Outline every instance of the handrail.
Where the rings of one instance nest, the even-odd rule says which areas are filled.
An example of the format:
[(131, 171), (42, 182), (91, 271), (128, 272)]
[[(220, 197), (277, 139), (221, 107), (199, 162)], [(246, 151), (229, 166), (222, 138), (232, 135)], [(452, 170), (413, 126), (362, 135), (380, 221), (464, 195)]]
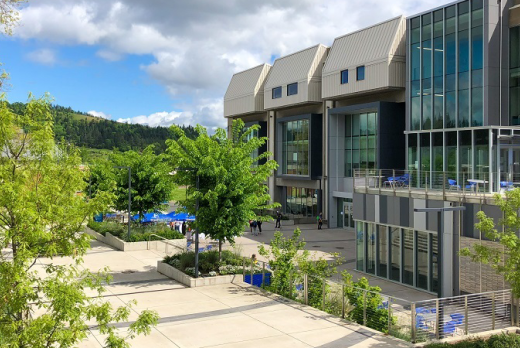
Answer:
[(151, 237), (154, 236), (160, 238), (165, 244), (165, 254), (167, 254), (168, 250), (168, 244), (172, 245), (173, 246), (182, 251), (184, 251), (184, 248), (182, 248), (176, 245), (171, 243), (169, 239), (163, 237), (156, 234), (151, 234), (149, 235), (149, 239), (147, 242), (147, 250), (151, 249), (150, 248)]

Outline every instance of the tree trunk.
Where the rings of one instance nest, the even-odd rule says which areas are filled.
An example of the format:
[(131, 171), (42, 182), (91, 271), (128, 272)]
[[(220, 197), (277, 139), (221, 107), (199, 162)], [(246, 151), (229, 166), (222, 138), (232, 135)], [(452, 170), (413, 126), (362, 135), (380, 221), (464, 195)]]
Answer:
[(222, 241), (223, 240), (219, 239), (219, 262), (221, 261), (222, 245)]

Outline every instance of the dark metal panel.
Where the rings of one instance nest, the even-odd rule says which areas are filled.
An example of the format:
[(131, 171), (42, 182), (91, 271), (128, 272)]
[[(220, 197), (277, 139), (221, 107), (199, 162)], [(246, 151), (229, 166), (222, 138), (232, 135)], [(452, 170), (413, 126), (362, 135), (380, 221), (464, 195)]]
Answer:
[(353, 196), (353, 216), (355, 220), (365, 220), (365, 213), (366, 209), (365, 208), (366, 204), (365, 203), (365, 199), (366, 195), (364, 194), (358, 193), (354, 193)]
[(380, 223), (384, 224), (388, 224), (388, 203), (387, 205), (388, 197), (390, 197), (385, 195), (381, 195), (379, 196), (379, 200), (380, 210), (379, 208), (380, 214)]
[(365, 218), (366, 220), (371, 222), (375, 222), (375, 209), (379, 209), (380, 208), (375, 206), (375, 195), (372, 195), (368, 194), (364, 197), (366, 197), (366, 202), (365, 207), (366, 205), (365, 214)]

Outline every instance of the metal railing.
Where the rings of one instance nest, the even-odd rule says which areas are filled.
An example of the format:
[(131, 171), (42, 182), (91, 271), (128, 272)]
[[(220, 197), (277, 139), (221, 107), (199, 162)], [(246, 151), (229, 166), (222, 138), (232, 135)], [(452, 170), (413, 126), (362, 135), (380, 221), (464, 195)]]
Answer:
[[(270, 269), (268, 263), (245, 258), (243, 262), (244, 281), (301, 303), (324, 311), (328, 313), (410, 342), (424, 342), (454, 336), (463, 336), (519, 325), (520, 312), (519, 299), (514, 300), (510, 290), (506, 290), (419, 301), (414, 302), (367, 289), (328, 279), (313, 277), (298, 271), (283, 275)], [(260, 277), (254, 282), (254, 273)]]
[(147, 243), (147, 250), (150, 250), (150, 244), (152, 237), (153, 236), (158, 238), (162, 240), (154, 240), (157, 242), (161, 242), (165, 244), (165, 254), (168, 254), (168, 245), (170, 245), (180, 250), (181, 251), (185, 251), (185, 249), (174, 244), (168, 239), (163, 237), (156, 234), (150, 234)]
[(504, 192), (520, 185), (520, 181), (515, 181), (515, 177), (512, 178), (508, 173), (496, 173), (482, 172), (473, 174), (456, 172), (442, 171), (399, 170), (393, 169), (356, 169), (354, 172), (354, 189), (360, 192), (366, 192), (374, 190), (381, 192), (390, 192), (397, 193), (402, 192), (417, 193), (417, 192), (435, 195), (459, 195), (476, 197), (481, 196), (488, 196), (493, 193)]

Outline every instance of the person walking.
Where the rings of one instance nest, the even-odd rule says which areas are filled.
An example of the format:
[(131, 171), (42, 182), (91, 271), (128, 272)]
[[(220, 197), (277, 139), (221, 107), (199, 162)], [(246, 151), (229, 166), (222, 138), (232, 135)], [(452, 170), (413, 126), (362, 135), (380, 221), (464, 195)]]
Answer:
[(321, 230), (322, 229), (323, 221), (323, 215), (321, 211), (317, 218), (318, 226), (318, 230)]
[(258, 235), (257, 232), (257, 222), (258, 221), (254, 220), (252, 222), (253, 235), (257, 236)]
[(262, 232), (262, 221), (261, 220), (257, 221), (257, 222), (259, 234), (263, 233)]
[(276, 214), (276, 221), (275, 228), (281, 228), (281, 214), (278, 210)]
[(250, 232), (253, 233), (253, 227), (252, 222), (254, 221), (250, 220), (249, 219)]
[(185, 235), (186, 235), (186, 222), (183, 222), (182, 224), (181, 231), (182, 229), (182, 234)]

